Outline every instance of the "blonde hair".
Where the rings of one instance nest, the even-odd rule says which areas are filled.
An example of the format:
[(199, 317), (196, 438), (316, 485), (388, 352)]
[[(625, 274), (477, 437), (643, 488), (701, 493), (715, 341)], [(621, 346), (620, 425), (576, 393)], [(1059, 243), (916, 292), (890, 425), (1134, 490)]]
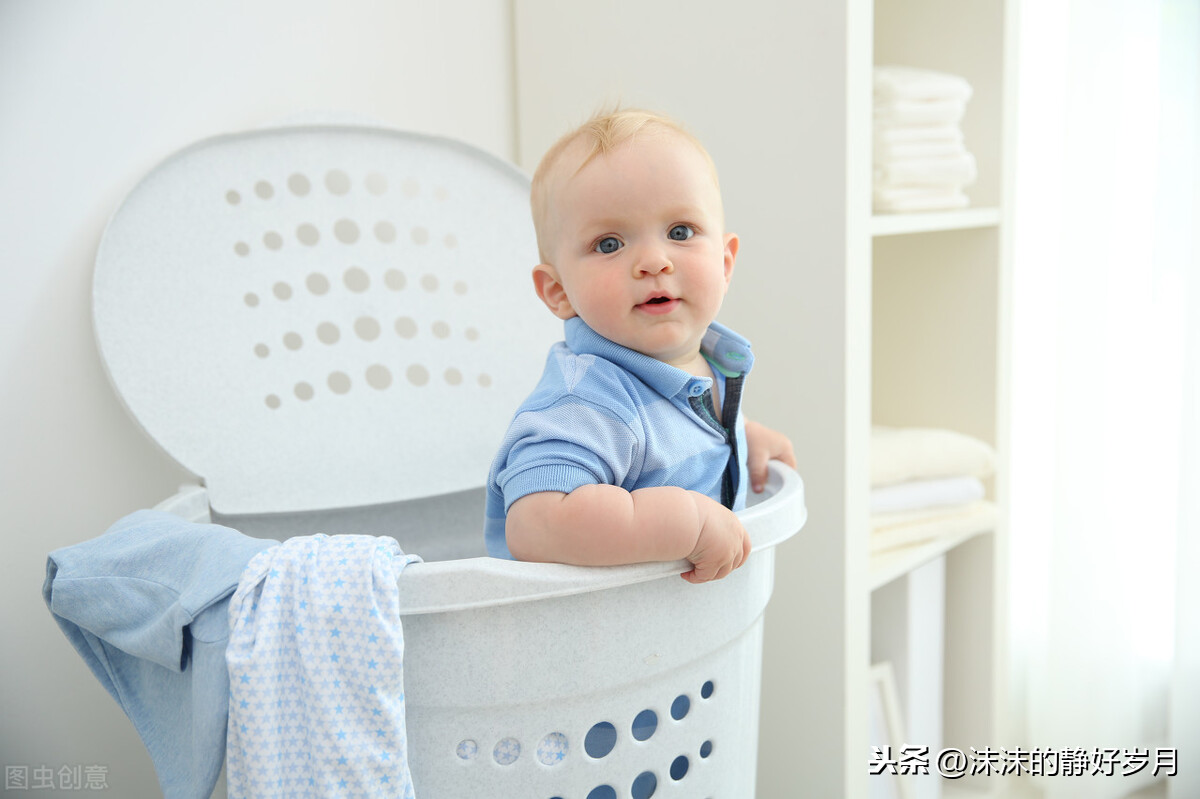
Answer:
[(577, 142), (582, 142), (588, 149), (570, 176), (574, 176), (598, 156), (606, 155), (644, 132), (666, 132), (679, 135), (694, 146), (702, 154), (710, 169), (714, 184), (719, 188), (716, 169), (711, 157), (702, 144), (676, 121), (664, 115), (644, 110), (617, 108), (598, 112), (582, 124), (564, 135), (545, 153), (533, 175), (531, 191), (531, 207), (541, 262), (548, 262), (548, 241), (547, 220), (552, 202), (554, 184), (563, 178), (559, 166), (564, 154)]

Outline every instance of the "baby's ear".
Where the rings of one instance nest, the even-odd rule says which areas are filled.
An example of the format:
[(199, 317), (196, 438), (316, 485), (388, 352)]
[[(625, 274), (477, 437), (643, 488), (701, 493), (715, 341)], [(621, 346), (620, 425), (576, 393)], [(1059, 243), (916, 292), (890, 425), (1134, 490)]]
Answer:
[(569, 300), (555, 268), (549, 264), (539, 264), (533, 268), (532, 276), (537, 296), (542, 300), (555, 316), (563, 320), (574, 317), (576, 313)]
[(726, 287), (729, 285), (734, 267), (739, 247), (739, 239), (737, 234), (729, 233), (724, 235), (724, 272)]

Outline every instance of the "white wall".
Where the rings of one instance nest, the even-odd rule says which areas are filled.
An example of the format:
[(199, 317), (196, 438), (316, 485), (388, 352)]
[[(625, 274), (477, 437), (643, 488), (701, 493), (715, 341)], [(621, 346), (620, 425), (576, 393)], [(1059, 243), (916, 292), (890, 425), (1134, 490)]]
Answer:
[[(121, 409), (104, 376), (92, 338), (90, 306), (92, 260), (104, 223), (121, 198), (147, 170), (175, 150), (209, 135), (251, 127), (311, 109), (361, 114), (398, 127), (454, 136), (511, 159), (514, 147), (509, 4), (504, 0), (457, 0), (453, 3), (292, 0), (177, 2), (130, 0), (82, 3), (59, 0), (0, 0), (0, 334), (0, 504), (6, 519), (0, 568), (0, 611), (4, 636), (0, 675), (4, 701), (0, 724), (0, 761), (7, 766), (105, 765), (113, 796), (157, 796), (151, 764), (132, 727), (58, 631), (40, 598), (47, 552), (94, 537), (127, 512), (163, 500), (188, 476), (142, 435)], [(75, 794), (43, 789), (38, 796)]]

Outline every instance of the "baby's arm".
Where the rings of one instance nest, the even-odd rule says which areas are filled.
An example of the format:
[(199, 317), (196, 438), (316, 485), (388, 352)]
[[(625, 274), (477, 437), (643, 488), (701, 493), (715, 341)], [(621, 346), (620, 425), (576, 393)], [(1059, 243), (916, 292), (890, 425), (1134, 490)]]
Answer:
[(704, 494), (675, 487), (653, 487), (630, 491), (608, 484), (589, 484), (569, 492), (538, 492), (524, 496), (511, 505), (506, 519), (506, 539), (511, 554), (519, 560), (568, 563), (579, 565), (608, 565), (687, 559), (695, 568), (681, 576), (694, 583), (723, 578), (740, 566), (750, 552), (750, 538), (734, 513)]
[(747, 448), (747, 465), (752, 489), (756, 494), (763, 491), (767, 477), (767, 465), (769, 460), (776, 459), (794, 469), (797, 465), (792, 445), (789, 439), (779, 432), (752, 421), (744, 419)]

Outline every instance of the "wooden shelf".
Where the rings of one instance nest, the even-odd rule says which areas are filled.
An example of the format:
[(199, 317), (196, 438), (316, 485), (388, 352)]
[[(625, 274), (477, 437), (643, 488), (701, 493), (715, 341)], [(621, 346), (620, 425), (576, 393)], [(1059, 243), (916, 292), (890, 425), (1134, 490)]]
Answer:
[(957, 210), (937, 212), (876, 214), (871, 217), (871, 232), (873, 237), (951, 230), (999, 226), (1001, 218), (1000, 209), (995, 207), (980, 207)]

